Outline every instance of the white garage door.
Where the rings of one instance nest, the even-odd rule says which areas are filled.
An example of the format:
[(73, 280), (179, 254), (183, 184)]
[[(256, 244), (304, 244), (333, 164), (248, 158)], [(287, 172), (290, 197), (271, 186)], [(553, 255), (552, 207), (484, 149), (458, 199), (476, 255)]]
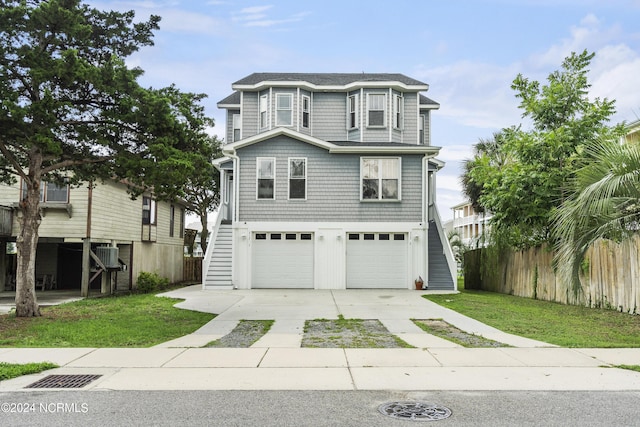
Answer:
[(407, 278), (408, 239), (405, 233), (348, 233), (347, 238), (347, 288), (396, 288), (407, 289), (409, 285)]
[(252, 288), (313, 288), (313, 233), (288, 233), (272, 232), (270, 233), (253, 233), (252, 264)]

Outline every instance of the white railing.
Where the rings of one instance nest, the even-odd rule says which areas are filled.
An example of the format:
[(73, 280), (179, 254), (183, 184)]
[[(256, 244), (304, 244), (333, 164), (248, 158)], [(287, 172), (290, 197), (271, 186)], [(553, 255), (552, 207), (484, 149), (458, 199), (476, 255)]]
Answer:
[(220, 206), (214, 213), (215, 215), (213, 230), (210, 236), (209, 236), (207, 248), (203, 262), (202, 277), (202, 285), (203, 289), (205, 289), (207, 273), (208, 271), (216, 241), (217, 237), (223, 217), (220, 211)]
[(452, 280), (454, 285), (454, 289), (457, 290), (457, 262), (456, 262), (449, 242), (442, 226), (440, 215), (437, 206), (434, 204), (432, 207), (432, 211), (434, 222), (436, 225), (443, 249), (443, 252), (446, 258)]

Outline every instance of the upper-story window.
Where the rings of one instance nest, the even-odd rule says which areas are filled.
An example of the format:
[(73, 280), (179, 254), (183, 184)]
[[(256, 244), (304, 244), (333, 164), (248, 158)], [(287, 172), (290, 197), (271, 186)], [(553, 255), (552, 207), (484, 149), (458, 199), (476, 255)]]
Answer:
[(257, 170), (256, 173), (257, 179), (257, 199), (275, 199), (275, 158), (262, 158), (258, 157), (256, 166)]
[(419, 144), (427, 145), (425, 130), (426, 124), (426, 115), (420, 115), (419, 118)]
[(354, 129), (358, 127), (358, 123), (357, 119), (358, 113), (358, 95), (350, 95), (347, 99), (347, 129)]
[(260, 128), (263, 129), (267, 127), (268, 127), (268, 95), (262, 95), (259, 100)]
[(306, 200), (306, 195), (307, 169), (306, 167), (307, 159), (305, 158), (289, 158), (289, 199), (300, 200)]
[(169, 237), (174, 237), (175, 222), (175, 218), (176, 210), (174, 205), (170, 205), (169, 222), (170, 220), (169, 227)]
[(156, 204), (156, 200), (148, 196), (143, 196), (142, 201), (143, 201), (142, 212), (142, 224), (156, 224), (156, 211), (157, 209)]
[[(40, 187), (40, 202), (68, 203), (69, 199), (69, 186), (67, 185), (60, 186), (54, 183), (46, 182), (42, 181)], [(27, 196), (27, 187), (25, 182), (23, 180), (22, 185), (22, 199), (25, 199)]]
[(232, 133), (233, 141), (231, 142), (235, 142), (240, 140), (241, 138), (241, 130), (240, 125), (241, 121), (240, 118), (240, 114), (233, 114), (232, 119), (233, 135)]
[(403, 129), (403, 97), (400, 95), (394, 95), (393, 100), (393, 127), (397, 129)]
[(367, 94), (367, 127), (386, 127), (386, 94)]
[(361, 196), (361, 200), (382, 200), (389, 201), (400, 200), (401, 176), (400, 158), (361, 158), (361, 187), (362, 191)]
[(293, 122), (292, 118), (293, 116), (292, 112), (293, 108), (293, 94), (276, 94), (276, 126), (292, 126)]
[(305, 128), (309, 128), (310, 126), (310, 97), (308, 96), (302, 96), (302, 127)]

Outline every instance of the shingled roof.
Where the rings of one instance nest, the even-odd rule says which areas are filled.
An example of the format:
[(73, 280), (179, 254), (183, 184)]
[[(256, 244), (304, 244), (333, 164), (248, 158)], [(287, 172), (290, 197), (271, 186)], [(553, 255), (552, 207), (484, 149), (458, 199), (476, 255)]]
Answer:
[(425, 86), (428, 84), (398, 73), (254, 73), (234, 83), (233, 86), (249, 86), (256, 85), (262, 82), (298, 82), (302, 81), (319, 86), (343, 86), (358, 82), (398, 82), (410, 86)]

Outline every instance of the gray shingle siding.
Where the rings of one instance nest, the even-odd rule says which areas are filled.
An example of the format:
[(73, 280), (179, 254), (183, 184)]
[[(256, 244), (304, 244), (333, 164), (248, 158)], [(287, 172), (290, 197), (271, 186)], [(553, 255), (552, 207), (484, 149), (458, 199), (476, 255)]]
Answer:
[(347, 139), (346, 120), (346, 93), (314, 93), (313, 102), (313, 136), (317, 138), (329, 141), (334, 140), (342, 140)]
[(259, 94), (256, 92), (243, 92), (242, 107), (242, 135), (243, 139), (258, 134), (259, 116)]
[[(406, 155), (402, 157), (402, 173), (401, 182), (402, 200), (398, 202), (360, 202), (360, 155), (352, 154), (330, 154), (327, 150), (283, 136), (238, 149), (240, 160), (239, 205), (240, 221), (298, 221), (409, 222), (420, 221), (422, 216), (421, 155)], [(276, 157), (276, 200), (256, 200), (256, 157)], [(307, 157), (307, 201), (288, 201), (288, 157)]]

